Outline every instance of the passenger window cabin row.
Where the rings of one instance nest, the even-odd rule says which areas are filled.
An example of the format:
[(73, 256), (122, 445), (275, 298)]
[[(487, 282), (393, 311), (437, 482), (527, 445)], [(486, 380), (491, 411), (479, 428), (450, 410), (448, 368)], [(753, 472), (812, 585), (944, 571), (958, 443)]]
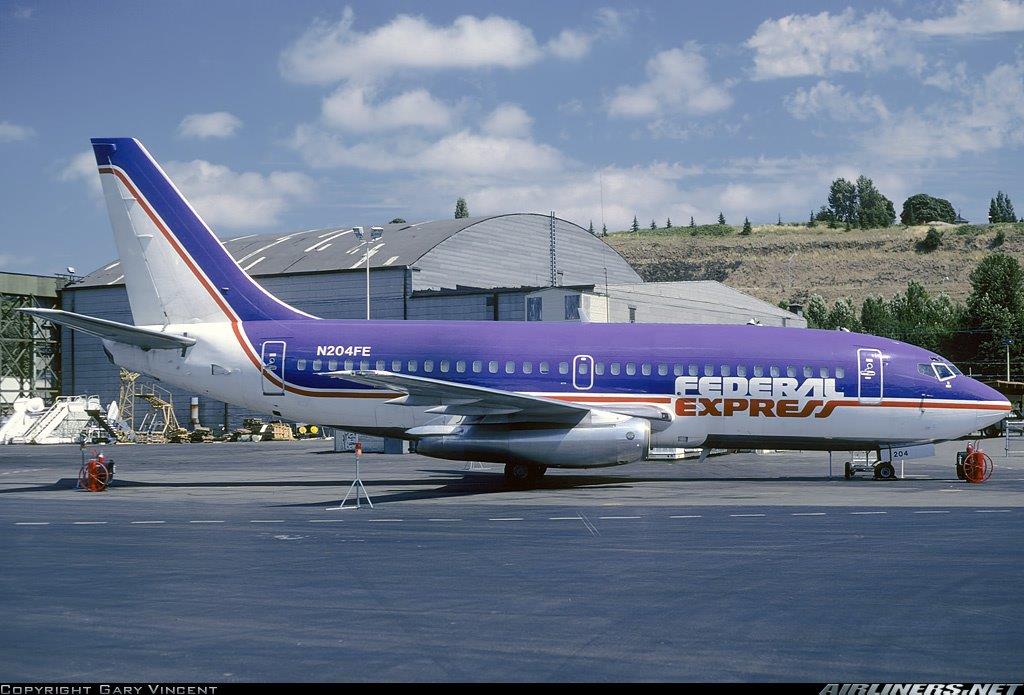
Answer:
[[(560, 375), (570, 374), (569, 362), (496, 361), (468, 360), (383, 360), (320, 360), (297, 359), (295, 363), (296, 370), (304, 373), (309, 365), (314, 372), (356, 369), (414, 373), (448, 373), (499, 374), (550, 374), (554, 365)], [(733, 365), (644, 363), (626, 362), (593, 362), (593, 371), (595, 376), (612, 375), (670, 376), (713, 376), (815, 378), (845, 378), (845, 368), (824, 366)], [(578, 375), (589, 375), (591, 362), (579, 360), (576, 367)]]

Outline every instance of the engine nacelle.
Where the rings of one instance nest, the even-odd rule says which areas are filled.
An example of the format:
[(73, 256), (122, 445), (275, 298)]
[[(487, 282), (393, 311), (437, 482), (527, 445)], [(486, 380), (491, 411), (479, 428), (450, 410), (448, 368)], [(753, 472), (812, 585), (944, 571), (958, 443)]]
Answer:
[(496, 424), (480, 424), (455, 427), (451, 432), (422, 438), (417, 443), (417, 453), (442, 459), (496, 462), (500, 463), (523, 462), (541, 466), (585, 468), (626, 464), (643, 459), (650, 448), (650, 425), (645, 419), (629, 417), (615, 422), (597, 424), (591, 423), (568, 426), (557, 424), (547, 425), (532, 423)]

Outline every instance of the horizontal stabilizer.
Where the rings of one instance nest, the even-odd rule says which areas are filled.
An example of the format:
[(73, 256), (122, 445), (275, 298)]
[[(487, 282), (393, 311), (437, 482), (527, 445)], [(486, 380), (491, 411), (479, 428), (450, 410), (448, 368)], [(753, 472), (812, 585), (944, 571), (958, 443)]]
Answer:
[(36, 308), (24, 308), (19, 311), (68, 327), (99, 338), (146, 349), (181, 349), (195, 344), (196, 340), (190, 337), (137, 327), (113, 321), (91, 317), (61, 310)]

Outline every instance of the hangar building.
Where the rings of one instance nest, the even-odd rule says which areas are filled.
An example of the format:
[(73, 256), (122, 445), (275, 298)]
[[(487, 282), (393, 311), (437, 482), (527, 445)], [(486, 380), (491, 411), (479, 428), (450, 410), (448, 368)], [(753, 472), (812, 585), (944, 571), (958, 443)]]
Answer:
[[(588, 320), (693, 323), (746, 323), (753, 318), (766, 325), (805, 326), (802, 318), (715, 282), (644, 283), (636, 272), (615, 250), (581, 227), (558, 217), (534, 214), (510, 214), (385, 226), (382, 238), (364, 244), (348, 226), (284, 234), (245, 235), (224, 241), (226, 247), (244, 269), (272, 293), (300, 309), (323, 318), (361, 319), (366, 313), (366, 263), (370, 265), (371, 317), (377, 319), (474, 320), (581, 320), (581, 311)], [(118, 369), (107, 360), (99, 340), (62, 328), (61, 389), (64, 394), (98, 394), (105, 403), (118, 397)], [(119, 262), (113, 261), (63, 289), (61, 303), (65, 310), (128, 323), (132, 320)], [(247, 411), (210, 400), (200, 401), (199, 420), (204, 425), (237, 427)], [(191, 394), (172, 390), (179, 422), (188, 423)]]

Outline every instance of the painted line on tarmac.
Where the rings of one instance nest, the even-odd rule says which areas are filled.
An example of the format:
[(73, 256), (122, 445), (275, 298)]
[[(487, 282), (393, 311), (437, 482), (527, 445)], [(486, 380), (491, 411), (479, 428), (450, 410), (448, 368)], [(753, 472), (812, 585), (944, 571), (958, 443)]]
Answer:
[(222, 524), (226, 522), (223, 520), (191, 520), (187, 523), (192, 524)]
[(599, 519), (604, 520), (634, 520), (641, 519), (641, 516), (600, 516)]
[(762, 513), (760, 514), (731, 514), (728, 516), (733, 517), (764, 517), (767, 515)]
[(135, 525), (156, 525), (165, 524), (166, 522), (162, 520), (147, 520), (143, 521), (131, 521), (130, 524)]
[(103, 525), (109, 522), (103, 521), (74, 521), (72, 525)]
[(270, 524), (279, 523), (284, 523), (285, 520), (278, 519), (268, 520), (258, 519), (250, 520), (249, 523), (266, 523)]
[(571, 520), (573, 521), (582, 520), (582, 517), (578, 516), (565, 516), (561, 517), (548, 517), (548, 520)]
[(874, 515), (887, 514), (887, 511), (863, 511), (859, 512), (850, 512), (851, 515)]
[(917, 514), (946, 514), (950, 513), (949, 510), (919, 510), (911, 512)]
[(982, 509), (978, 510), (975, 510), (975, 513), (1008, 513), (1012, 511), (1011, 509)]
[(454, 518), (428, 518), (428, 522), (460, 522), (464, 519)]
[(15, 522), (15, 526), (34, 526), (49, 525), (51, 522)]
[(498, 518), (489, 518), (488, 521), (504, 522), (509, 521), (521, 521), (525, 520), (521, 517), (502, 517)]
[(702, 518), (702, 515), (673, 515), (668, 518), (673, 519), (685, 519), (698, 518)]
[(395, 518), (378, 518), (376, 519), (368, 519), (367, 522), (391, 523), (403, 522), (403, 519)]
[(333, 523), (342, 522), (344, 519), (311, 519), (307, 521), (310, 523)]
[(811, 512), (807, 513), (791, 513), (791, 516), (823, 516), (827, 514), (824, 512)]

